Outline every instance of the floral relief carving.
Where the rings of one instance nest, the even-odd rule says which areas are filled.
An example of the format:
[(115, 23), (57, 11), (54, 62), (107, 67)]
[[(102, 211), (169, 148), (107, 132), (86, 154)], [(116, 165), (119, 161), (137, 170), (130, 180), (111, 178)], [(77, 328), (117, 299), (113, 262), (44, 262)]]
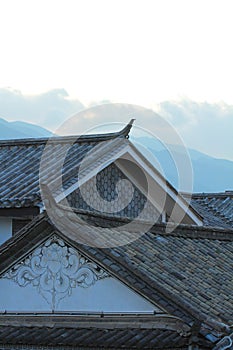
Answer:
[(35, 287), (38, 291), (48, 303), (53, 310), (57, 308), (61, 300), (67, 296), (71, 296), (73, 288), (80, 287), (87, 288), (95, 284), (97, 280), (108, 277), (107, 273), (101, 269), (95, 264), (89, 261), (75, 250), (71, 247), (67, 246), (65, 242), (56, 236), (53, 236), (21, 262), (16, 265), (3, 275), (3, 277), (15, 281), (19, 286), (24, 287), (30, 284)]

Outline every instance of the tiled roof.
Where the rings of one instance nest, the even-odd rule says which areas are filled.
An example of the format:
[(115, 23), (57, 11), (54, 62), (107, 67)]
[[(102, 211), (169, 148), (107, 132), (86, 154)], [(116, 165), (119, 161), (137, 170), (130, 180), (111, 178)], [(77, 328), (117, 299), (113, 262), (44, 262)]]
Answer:
[[(78, 170), (81, 162), (85, 155), (96, 146), (107, 140), (119, 140), (119, 138), (127, 138), (132, 125), (131, 121), (124, 129), (119, 132), (107, 134), (60, 137), (37, 139), (31, 139), (0, 141), (0, 208), (16, 208), (38, 206), (42, 206), (41, 195), (39, 185), (39, 170), (41, 157), (48, 141), (49, 141), (48, 158), (58, 160), (53, 165), (53, 169), (49, 173), (51, 176), (49, 180), (54, 186), (54, 194), (59, 195), (59, 190), (57, 193), (57, 170), (56, 165), (64, 152), (70, 144), (69, 150), (63, 167), (62, 182), (64, 190), (77, 183), (78, 179), (81, 175)], [(233, 223), (233, 194), (228, 192), (223, 194), (194, 194), (191, 204), (198, 214), (204, 218), (204, 225), (214, 227), (231, 228)], [(137, 201), (135, 206), (133, 201), (130, 205), (132, 208), (126, 210), (117, 216), (137, 216), (137, 211), (143, 207), (145, 199), (141, 193), (136, 191)], [(117, 153), (123, 144), (119, 142), (111, 150), (105, 153), (102, 158), (106, 163), (110, 160), (115, 152)], [(71, 193), (69, 198), (76, 203), (78, 199), (78, 191)], [(47, 182), (47, 172), (45, 171), (40, 173), (42, 181)], [(98, 168), (98, 156), (97, 161), (89, 164), (90, 169)], [(106, 196), (116, 195), (116, 190)], [(83, 200), (81, 206), (84, 209)], [(108, 171), (112, 173), (112, 168)]]
[[(26, 207), (36, 205), (40, 202), (39, 177), (39, 170), (41, 157), (47, 143), (49, 140), (49, 145), (48, 156), (58, 161), (67, 146), (71, 146), (68, 152), (68, 157), (65, 162), (63, 170), (63, 175), (65, 180), (64, 187), (69, 186), (70, 174), (76, 172), (81, 161), (88, 151), (103, 141), (112, 140), (122, 137), (127, 138), (132, 124), (132, 120), (125, 128), (118, 132), (106, 134), (76, 136), (35, 139), (12, 140), (0, 141), (0, 208), (21, 207)], [(50, 180), (56, 179), (56, 169), (54, 169), (54, 173)], [(53, 167), (56, 168), (56, 163)], [(71, 163), (73, 166), (69, 167)]]
[(231, 224), (226, 222), (226, 221), (211, 210), (207, 207), (209, 206), (204, 204), (205, 203), (200, 203), (198, 199), (196, 200), (195, 198), (191, 200), (191, 204), (194, 209), (203, 217), (203, 225), (205, 226), (216, 227), (227, 228), (231, 228), (232, 226)]
[(190, 333), (187, 333), (170, 329), (166, 329), (166, 324), (162, 330), (162, 324), (158, 321), (155, 325), (153, 321), (156, 317), (152, 315), (148, 317), (135, 315), (128, 316), (126, 321), (124, 316), (107, 316), (103, 315), (89, 316), (79, 316), (55, 315), (39, 316), (13, 315), (9, 317), (8, 315), (0, 316), (0, 344), (5, 344), (49, 345), (77, 346), (87, 348), (99, 348), (136, 349), (140, 348), (147, 349), (170, 349), (172, 343), (172, 349), (177, 348), (182, 349), (187, 347), (189, 340)]
[[(60, 137), (41, 139), (0, 141), (0, 208), (42, 207), (45, 202), (44, 193), (40, 191), (40, 185), (47, 185), (57, 202), (61, 202), (65, 198), (71, 199), (80, 208), (85, 209), (86, 200), (81, 195), (81, 201), (76, 200), (80, 197), (76, 187), (83, 188), (84, 192), (88, 194), (92, 204), (101, 204), (104, 199), (112, 205), (117, 216), (129, 217), (142, 215), (148, 219), (153, 216), (160, 221), (161, 217), (158, 211), (147, 200), (143, 193), (134, 186), (133, 197), (130, 203), (124, 206), (125, 210), (119, 209), (118, 192), (119, 188), (123, 198), (126, 202), (131, 196), (131, 189), (125, 181), (118, 181), (125, 179), (120, 170), (112, 166), (112, 162), (120, 158), (122, 154), (133, 152), (132, 158), (138, 157), (138, 150), (127, 140), (132, 121), (120, 132), (100, 135), (87, 135), (79, 137)], [(183, 212), (185, 207), (185, 220), (201, 223), (202, 219), (198, 213), (192, 208), (188, 208), (188, 204), (162, 176), (159, 172), (153, 169), (151, 177), (155, 183), (154, 188), (162, 192), (167, 191), (168, 195), (166, 211), (171, 214), (175, 199)], [(137, 170), (141, 167), (135, 164), (133, 176), (145, 192), (148, 185), (146, 177), (142, 170)], [(100, 172), (98, 193), (93, 192), (94, 185), (88, 186), (88, 180), (93, 179), (98, 171)], [(140, 153), (139, 157), (142, 162), (141, 168), (146, 165), (147, 171), (152, 172), (146, 161)], [(161, 194), (153, 195), (155, 201)], [(157, 181), (153, 176), (158, 176)], [(157, 203), (159, 208), (161, 203)]]
[(233, 324), (233, 280), (232, 276), (233, 238), (233, 230), (210, 230), (202, 228), (186, 227), (179, 227), (171, 234), (166, 234), (163, 225), (155, 225), (152, 230), (130, 244), (117, 248), (105, 249), (102, 255), (91, 248), (86, 249), (105, 263), (125, 279), (129, 286), (139, 286), (141, 292), (153, 301), (164, 307), (169, 312), (181, 317), (181, 312), (185, 312), (182, 317), (187, 316), (187, 322), (191, 315), (202, 320), (206, 318), (229, 324)]
[[(232, 303), (233, 295), (232, 261), (233, 251), (233, 230), (211, 229), (198, 227), (182, 226), (177, 228), (171, 233), (165, 233), (165, 225), (157, 224), (150, 231), (131, 243), (120, 247), (100, 249), (79, 244), (74, 236), (69, 236), (64, 229), (62, 236), (66, 239), (90, 259), (98, 263), (111, 274), (153, 303), (157, 304), (167, 312), (180, 318), (189, 323), (199, 320), (203, 324), (202, 334), (214, 332), (216, 336), (233, 323), (233, 307)], [(26, 251), (31, 249), (39, 242), (55, 232), (61, 234), (49, 223), (49, 219), (42, 215), (37, 218), (28, 226), (0, 247), (0, 261), (1, 271), (3, 271)], [(119, 234), (113, 229), (96, 227), (95, 232), (100, 231), (101, 235), (109, 238), (109, 234)], [(85, 224), (80, 224), (76, 234), (89, 233)], [(140, 232), (140, 224), (135, 225)]]
[[(39, 172), (41, 156), (49, 140), (49, 146), (47, 156), (52, 159), (56, 159), (57, 163), (53, 164), (50, 181), (54, 187), (54, 194), (59, 195), (56, 191), (57, 171), (56, 166), (65, 149), (70, 145), (69, 149), (63, 169), (63, 175), (62, 185), (65, 190), (77, 182), (81, 175), (78, 170), (81, 162), (85, 155), (96, 146), (107, 140), (119, 140), (119, 138), (127, 138), (132, 124), (132, 120), (124, 129), (118, 132), (106, 134), (60, 137), (37, 139), (12, 140), (0, 141), (0, 208), (16, 208), (38, 206), (42, 206), (41, 195), (39, 185)], [(198, 214), (204, 218), (204, 225), (226, 228), (232, 227), (233, 221), (233, 195), (229, 193), (223, 194), (194, 194), (191, 204)], [(130, 204), (131, 208), (116, 216), (137, 216), (137, 212), (144, 204), (144, 198), (140, 191), (136, 194), (138, 202), (134, 205), (134, 201)], [(112, 158), (114, 152), (118, 152), (120, 148), (124, 145), (120, 142), (104, 155), (103, 156), (105, 163)], [(40, 173), (43, 182), (48, 181), (46, 171)], [(67, 199), (75, 197), (74, 202), (78, 202), (78, 192), (76, 191)], [(98, 156), (97, 163), (90, 163), (89, 168), (98, 167)], [(117, 194), (114, 189), (113, 193), (107, 194), (112, 196)], [(84, 210), (83, 200), (81, 204)], [(112, 173), (112, 168), (108, 171)]]
[(177, 332), (165, 330), (136, 329), (125, 328), (121, 329), (100, 329), (96, 328), (92, 329), (85, 328), (73, 329), (74, 328), (65, 329), (62, 327), (58, 328), (36, 327), (26, 327), (2, 326), (0, 329), (0, 344), (35, 345), (75, 346), (79, 345), (78, 349), (83, 348), (129, 349), (187, 349), (189, 338), (185, 338), (179, 335)]
[(221, 225), (221, 227), (232, 227), (233, 223), (233, 191), (227, 191), (223, 193), (206, 193), (194, 194), (192, 197), (192, 204), (200, 213), (206, 220), (208, 224), (211, 224), (216, 226)]

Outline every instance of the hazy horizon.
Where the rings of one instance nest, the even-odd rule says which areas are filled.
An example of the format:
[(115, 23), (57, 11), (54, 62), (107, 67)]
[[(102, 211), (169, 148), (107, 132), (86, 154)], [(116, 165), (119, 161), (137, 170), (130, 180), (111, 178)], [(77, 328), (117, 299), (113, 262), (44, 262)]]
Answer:
[[(20, 91), (0, 88), (0, 116), (8, 121), (22, 121), (38, 125), (52, 132), (56, 132), (60, 125), (78, 112), (79, 121), (74, 130), (71, 126), (71, 133), (82, 134), (94, 127), (104, 124), (109, 124), (109, 130), (114, 130), (114, 124), (110, 125), (112, 123), (118, 123), (127, 124), (132, 117), (136, 118), (135, 126), (142, 129), (153, 137), (157, 132), (156, 120), (150, 118), (137, 116), (133, 111), (128, 113), (124, 111), (116, 116), (115, 112), (88, 118), (80, 112), (99, 104), (107, 103), (108, 101), (93, 102), (90, 106), (85, 106), (79, 99), (71, 99), (65, 89), (54, 89), (42, 94), (34, 95), (23, 95)], [(205, 102), (200, 103), (184, 98), (179, 100), (163, 101), (155, 106), (154, 111), (166, 120), (180, 136), (187, 147), (201, 152), (213, 157), (218, 158), (233, 160), (233, 140), (232, 136), (233, 124), (233, 106), (222, 102), (213, 104)]]

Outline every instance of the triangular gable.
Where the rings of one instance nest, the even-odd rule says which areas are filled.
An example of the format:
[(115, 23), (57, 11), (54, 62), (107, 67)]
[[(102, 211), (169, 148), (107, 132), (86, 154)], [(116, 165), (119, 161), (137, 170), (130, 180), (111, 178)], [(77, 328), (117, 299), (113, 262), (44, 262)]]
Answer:
[[(57, 203), (63, 201), (76, 190), (82, 188), (88, 181), (95, 180), (95, 176), (102, 170), (114, 163), (126, 176), (135, 187), (146, 197), (150, 207), (152, 206), (155, 210), (154, 216), (158, 211), (162, 216), (165, 223), (167, 217), (170, 222), (199, 225), (202, 226), (203, 222), (202, 218), (174, 188), (137, 149), (133, 144), (126, 139), (119, 138), (112, 141), (106, 141), (99, 145), (96, 149), (92, 150), (90, 155), (85, 159), (78, 174), (78, 181), (71, 181), (69, 185), (66, 182), (65, 190), (63, 190), (62, 183), (62, 179), (60, 176), (60, 181), (50, 184), (48, 181), (47, 185), (52, 193), (55, 194), (55, 199)], [(141, 175), (137, 173), (139, 168), (146, 179), (146, 187)], [(56, 186), (61, 188), (59, 190)], [(56, 191), (53, 189), (56, 187)]]
[(128, 177), (123, 173), (115, 163), (112, 163), (98, 173), (96, 178), (92, 178), (86, 182), (79, 188), (67, 196), (67, 200), (70, 206), (70, 207), (84, 210), (90, 213), (92, 212), (99, 213), (106, 212), (111, 215), (120, 218), (124, 218), (137, 219), (141, 212), (143, 211), (143, 219), (149, 221), (155, 218), (155, 222), (162, 221), (161, 213), (148, 201), (145, 195), (130, 181), (130, 187)]
[(57, 235), (53, 235), (32, 250), (29, 254), (25, 256), (3, 273), (0, 279), (0, 312), (43, 312), (50, 311), (60, 312), (64, 311), (77, 312), (84, 312), (149, 313), (164, 313), (161, 309), (151, 303), (125, 285), (95, 263), (85, 257), (70, 245)]

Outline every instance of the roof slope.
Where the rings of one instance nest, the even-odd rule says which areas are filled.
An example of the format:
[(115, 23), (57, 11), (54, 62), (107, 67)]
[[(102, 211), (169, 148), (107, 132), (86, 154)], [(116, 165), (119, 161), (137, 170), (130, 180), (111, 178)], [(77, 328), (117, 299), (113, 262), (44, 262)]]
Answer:
[[(183, 312), (187, 317), (187, 322), (191, 315), (198, 319), (210, 319), (229, 324), (233, 324), (233, 281), (232, 268), (233, 246), (233, 230), (213, 230), (206, 228), (180, 227), (170, 234), (166, 234), (164, 225), (156, 225), (147, 233), (128, 245), (104, 250), (102, 260), (124, 277), (130, 286), (134, 285), (136, 290), (139, 286), (140, 292), (146, 293), (147, 297), (162, 306), (169, 312), (178, 316)], [(89, 251), (99, 258), (101, 254), (88, 247)], [(122, 271), (118, 269), (117, 264), (121, 265)]]
[[(65, 150), (69, 147), (68, 158), (64, 165), (63, 172), (64, 178), (69, 181), (70, 164), (76, 165), (76, 170), (85, 155), (92, 149), (103, 141), (113, 140), (120, 137), (127, 138), (132, 124), (132, 120), (125, 128), (118, 132), (105, 134), (87, 135), (63, 137), (58, 137), (35, 139), (28, 139), (0, 141), (0, 208), (19, 207), (23, 206), (27, 207), (41, 202), (39, 186), (39, 176), (40, 160), (46, 145), (49, 142), (50, 147), (48, 156), (59, 161)], [(56, 176), (56, 168), (54, 170), (54, 176)]]
[(192, 204), (204, 217), (208, 223), (216, 226), (221, 225), (221, 227), (228, 227), (233, 225), (233, 191), (227, 191), (223, 193), (206, 193), (194, 194), (192, 197)]

